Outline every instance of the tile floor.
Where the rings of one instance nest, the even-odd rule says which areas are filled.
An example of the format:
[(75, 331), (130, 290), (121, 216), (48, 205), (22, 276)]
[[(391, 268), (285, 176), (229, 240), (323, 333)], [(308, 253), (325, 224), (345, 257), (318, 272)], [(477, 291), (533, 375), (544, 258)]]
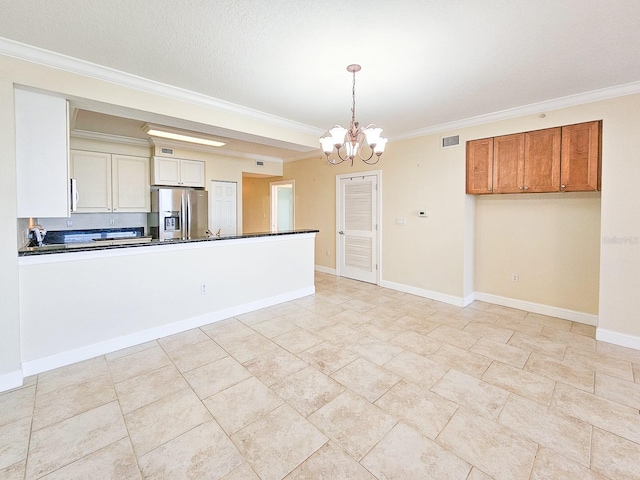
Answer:
[(268, 308), (28, 378), (22, 388), (0, 394), (0, 479), (266, 479), (506, 479), (640, 479), (640, 352), (594, 341), (594, 327), (478, 302), (463, 309), (359, 282), (318, 273), (316, 295)]

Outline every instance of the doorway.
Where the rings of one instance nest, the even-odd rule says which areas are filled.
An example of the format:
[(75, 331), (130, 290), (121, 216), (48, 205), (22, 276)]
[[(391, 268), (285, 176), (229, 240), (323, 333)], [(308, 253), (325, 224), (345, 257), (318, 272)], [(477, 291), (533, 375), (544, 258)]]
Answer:
[(215, 235), (237, 235), (237, 183), (224, 181), (211, 181), (210, 212), (210, 216), (209, 223), (211, 232)]
[(342, 175), (336, 176), (336, 208), (336, 275), (346, 277), (370, 283), (378, 284), (380, 276), (380, 239), (379, 216), (381, 171), (375, 171), (356, 174)]
[(295, 180), (286, 180), (288, 181), (270, 182), (271, 216), (271, 232), (277, 232), (290, 231), (295, 229)]

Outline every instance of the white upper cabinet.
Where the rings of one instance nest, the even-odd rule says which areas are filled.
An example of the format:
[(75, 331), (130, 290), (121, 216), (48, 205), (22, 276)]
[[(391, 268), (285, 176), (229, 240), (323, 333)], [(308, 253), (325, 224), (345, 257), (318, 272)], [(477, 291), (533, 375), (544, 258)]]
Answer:
[(150, 212), (149, 158), (76, 150), (71, 150), (71, 172), (77, 183), (78, 198), (77, 213), (122, 212)]
[(205, 162), (203, 161), (182, 159), (157, 156), (153, 158), (152, 169), (152, 179), (153, 185), (164, 186), (201, 187), (205, 187)]
[(40, 217), (68, 217), (70, 213), (70, 201), (68, 143), (68, 108), (66, 99), (19, 89), (15, 89), (16, 143), (17, 218)]

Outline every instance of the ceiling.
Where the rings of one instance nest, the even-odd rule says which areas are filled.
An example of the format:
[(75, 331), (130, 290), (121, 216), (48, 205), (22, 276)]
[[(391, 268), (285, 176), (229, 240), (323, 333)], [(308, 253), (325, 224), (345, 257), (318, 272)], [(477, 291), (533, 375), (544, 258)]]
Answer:
[[(348, 63), (361, 63), (362, 69), (356, 76), (356, 118), (362, 124), (377, 123), (391, 139), (440, 125), (569, 96), (640, 81), (640, 0), (350, 0), (266, 0), (0, 0), (0, 36), (277, 116), (324, 131), (337, 123), (347, 126), (351, 115), (351, 75), (345, 70)], [(302, 153), (278, 144), (265, 155), (293, 157)]]

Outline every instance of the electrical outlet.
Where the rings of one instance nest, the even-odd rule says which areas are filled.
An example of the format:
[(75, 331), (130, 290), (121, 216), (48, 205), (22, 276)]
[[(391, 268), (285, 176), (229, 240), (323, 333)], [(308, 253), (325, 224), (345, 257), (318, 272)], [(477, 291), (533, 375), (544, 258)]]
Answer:
[(66, 223), (67, 227), (72, 227), (73, 225), (73, 221), (71, 220), (67, 220)]
[(402, 217), (397, 217), (396, 219), (396, 223), (397, 225), (406, 226), (406, 218)]
[(207, 285), (205, 284), (201, 284), (201, 295), (205, 295), (207, 292)]
[(511, 278), (512, 282), (518, 282), (519, 280), (519, 274), (515, 273), (512, 273), (512, 274)]
[(115, 219), (110, 219), (109, 221), (109, 225), (112, 226), (116, 225), (115, 224)]

